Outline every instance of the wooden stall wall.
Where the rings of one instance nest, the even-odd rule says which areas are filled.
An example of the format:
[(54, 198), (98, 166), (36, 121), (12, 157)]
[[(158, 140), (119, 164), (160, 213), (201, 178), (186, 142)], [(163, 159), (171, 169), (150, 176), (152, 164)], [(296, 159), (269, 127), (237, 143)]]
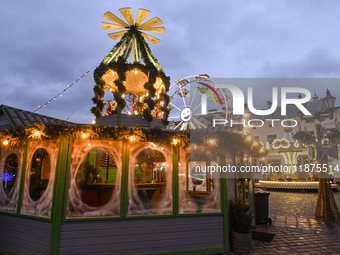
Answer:
[[(228, 201), (233, 200), (236, 198), (236, 174), (232, 172), (228, 172), (227, 175), (227, 189)], [(228, 150), (226, 156), (226, 165), (235, 166), (235, 151), (233, 150)]]
[(215, 216), (172, 217), (168, 218), (136, 219), (106, 221), (78, 222), (63, 222), (61, 228), (59, 250), (59, 255), (74, 254), (139, 254), (163, 253), (166, 252), (183, 251), (218, 248), (224, 247), (223, 220), (223, 215)]
[(230, 178), (227, 180), (228, 194), (228, 200), (234, 200), (236, 198), (236, 194), (235, 189), (236, 191), (235, 179)]
[[(227, 201), (223, 202), (224, 214), (212, 215), (174, 216), (139, 218), (100, 220), (96, 219), (80, 221), (81, 220), (71, 221), (63, 220), (63, 208), (67, 187), (65, 182), (70, 159), (72, 142), (62, 139), (59, 148), (58, 162), (52, 213), (52, 221), (22, 217), (12, 215), (0, 214), (0, 254), (25, 254), (29, 255), (58, 254), (62, 255), (71, 254), (79, 254), (83, 255), (90, 254), (151, 254), (155, 253), (162, 254), (166, 252), (193, 254), (215, 254), (229, 251)], [(223, 182), (222, 195), (227, 189), (227, 182)]]
[(23, 218), (15, 216), (0, 214), (0, 254), (6, 254), (3, 249), (10, 251), (15, 252), (22, 254), (33, 255), (40, 255), (49, 253), (50, 240), (51, 232), (51, 222), (47, 221), (38, 220), (27, 218)]

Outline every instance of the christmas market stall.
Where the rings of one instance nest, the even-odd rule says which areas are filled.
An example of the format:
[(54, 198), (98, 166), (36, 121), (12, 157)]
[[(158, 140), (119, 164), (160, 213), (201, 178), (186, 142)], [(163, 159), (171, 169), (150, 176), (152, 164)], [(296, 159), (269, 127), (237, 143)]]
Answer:
[[(241, 164), (246, 160), (250, 166), (255, 156), (266, 153), (258, 141), (254, 144), (255, 138), (224, 126), (221, 130), (210, 129), (200, 134), (185, 130), (168, 130), (169, 100), (168, 92), (170, 81), (151, 52), (144, 38), (156, 44), (159, 40), (141, 31), (164, 33), (164, 28), (155, 26), (163, 24), (157, 17), (143, 23), (150, 12), (139, 8), (135, 23), (130, 8), (119, 9), (127, 23), (108, 11), (103, 17), (117, 24), (103, 22), (103, 29), (127, 29), (108, 35), (114, 39), (122, 38), (93, 72), (95, 82), (92, 113), (97, 117), (92, 125), (78, 125), (66, 122), (24, 125), (0, 132), (1, 151), (0, 172), (1, 181), (0, 190), (0, 254), (162, 254), (166, 252), (175, 254), (213, 254), (229, 252), (229, 230), (228, 201), (235, 198), (238, 191), (235, 173), (209, 172), (205, 168)], [(114, 98), (104, 102), (105, 92)]]
[(228, 133), (228, 141), (238, 140), (242, 148), (229, 147), (220, 142), (221, 147), (211, 144), (211, 135), (204, 135), (205, 142), (189, 145), (189, 131), (175, 131), (156, 128), (142, 128), (50, 125), (41, 124), (1, 133), (1, 154), (2, 184), (0, 188), (0, 220), (2, 229), (1, 236), (6, 237), (6, 242), (0, 241), (1, 249), (13, 251), (23, 254), (68, 254), (125, 253), (132, 254), (159, 253), (167, 251), (195, 251), (203, 254), (223, 252), (229, 250), (228, 199), (235, 198), (235, 178), (225, 178), (218, 172), (196, 172), (192, 169), (196, 166), (235, 165), (235, 157), (240, 152), (245, 155), (252, 154), (246, 149), (247, 139), (240, 133)]

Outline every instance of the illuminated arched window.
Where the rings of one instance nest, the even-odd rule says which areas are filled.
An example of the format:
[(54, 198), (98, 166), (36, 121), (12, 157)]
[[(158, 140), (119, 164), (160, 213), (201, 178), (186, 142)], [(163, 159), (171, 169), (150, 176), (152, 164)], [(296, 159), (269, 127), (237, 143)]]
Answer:
[(51, 167), (50, 157), (48, 153), (45, 149), (40, 149), (36, 150), (32, 158), (31, 168), (30, 173), (29, 194), (32, 200), (36, 201), (39, 200), (45, 191), (48, 185), (50, 177)]

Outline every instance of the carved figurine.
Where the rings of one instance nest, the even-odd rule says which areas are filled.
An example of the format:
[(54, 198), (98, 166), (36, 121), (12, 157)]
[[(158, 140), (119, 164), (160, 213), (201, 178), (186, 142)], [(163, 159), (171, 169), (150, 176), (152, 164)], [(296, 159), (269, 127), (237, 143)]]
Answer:
[(113, 113), (112, 112), (112, 103), (110, 99), (107, 110), (108, 115), (109, 114)]
[(152, 117), (158, 118), (158, 106), (157, 104), (154, 110), (154, 116)]
[(131, 106), (131, 111), (134, 115), (137, 108), (137, 106), (134, 99), (132, 99)]

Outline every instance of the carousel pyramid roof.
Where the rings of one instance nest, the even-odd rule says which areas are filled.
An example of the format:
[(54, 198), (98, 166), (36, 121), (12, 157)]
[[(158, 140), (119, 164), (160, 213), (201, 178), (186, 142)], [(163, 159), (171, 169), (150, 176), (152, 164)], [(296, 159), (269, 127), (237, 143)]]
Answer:
[(150, 11), (142, 9), (138, 10), (136, 21), (134, 22), (131, 8), (123, 8), (118, 10), (128, 22), (126, 23), (110, 12), (104, 13), (104, 18), (117, 24), (102, 22), (102, 26), (104, 30), (124, 30), (117, 32), (108, 34), (109, 37), (115, 40), (121, 37), (121, 39), (107, 55), (103, 60), (101, 64), (108, 64), (111, 62), (117, 62), (120, 57), (126, 62), (131, 54), (132, 58), (131, 63), (139, 63), (141, 60), (145, 66), (153, 67), (158, 71), (162, 70), (157, 60), (153, 55), (147, 43), (144, 38), (148, 39), (152, 44), (157, 44), (160, 40), (141, 31), (145, 31), (164, 34), (165, 30), (165, 27), (154, 27), (163, 24), (161, 20), (157, 17), (143, 23), (144, 19), (150, 14)]
[[(108, 67), (115, 69), (116, 64), (120, 66), (126, 64), (126, 66), (131, 65), (131, 70), (126, 71), (126, 77), (125, 86), (127, 91), (139, 97), (147, 93), (143, 86), (148, 80), (148, 71), (153, 70), (162, 74), (162, 69), (156, 57), (154, 57), (145, 38), (154, 44), (158, 43), (160, 40), (142, 32), (142, 30), (159, 33), (165, 33), (165, 27), (153, 27), (162, 24), (162, 21), (156, 17), (142, 24), (143, 21), (150, 12), (143, 9), (139, 9), (135, 24), (133, 18), (131, 8), (123, 8), (119, 10), (126, 20), (127, 23), (120, 19), (110, 12), (104, 13), (104, 18), (116, 23), (118, 24), (112, 24), (104, 22), (102, 24), (103, 30), (109, 30), (126, 29), (122, 31), (108, 34), (109, 37), (115, 40), (121, 38), (120, 40), (104, 58), (95, 71), (95, 73), (102, 78), (106, 85), (106, 87), (112, 91), (119, 90), (114, 81), (115, 81), (119, 78), (119, 73), (112, 70), (108, 70)], [(154, 85), (156, 90), (159, 89), (163, 82), (159, 77)]]
[[(103, 22), (102, 26), (104, 30), (124, 30), (108, 34), (110, 38), (115, 40), (121, 38), (120, 40), (104, 58), (98, 67), (94, 70), (94, 79), (96, 83), (94, 88), (95, 96), (91, 99), (96, 106), (91, 108), (91, 112), (98, 118), (103, 116), (106, 104), (104, 100), (105, 90), (112, 92), (114, 100), (109, 111), (110, 114), (125, 114), (127, 113), (144, 116), (148, 121), (152, 121), (153, 117), (162, 119), (167, 124), (168, 111), (167, 108), (169, 98), (166, 94), (169, 89), (170, 83), (170, 78), (166, 76), (158, 61), (153, 55), (146, 41), (147, 40), (154, 44), (158, 43), (160, 40), (143, 32), (165, 33), (165, 27), (155, 27), (161, 25), (162, 21), (156, 17), (144, 23), (144, 19), (151, 13), (147, 10), (139, 9), (137, 15), (136, 20), (134, 21), (131, 8), (123, 8), (119, 10), (126, 22), (122, 20), (110, 12), (104, 13), (104, 18), (115, 24)], [(132, 105), (125, 99), (125, 95), (129, 95), (133, 97), (133, 101), (138, 107), (128, 107)]]

